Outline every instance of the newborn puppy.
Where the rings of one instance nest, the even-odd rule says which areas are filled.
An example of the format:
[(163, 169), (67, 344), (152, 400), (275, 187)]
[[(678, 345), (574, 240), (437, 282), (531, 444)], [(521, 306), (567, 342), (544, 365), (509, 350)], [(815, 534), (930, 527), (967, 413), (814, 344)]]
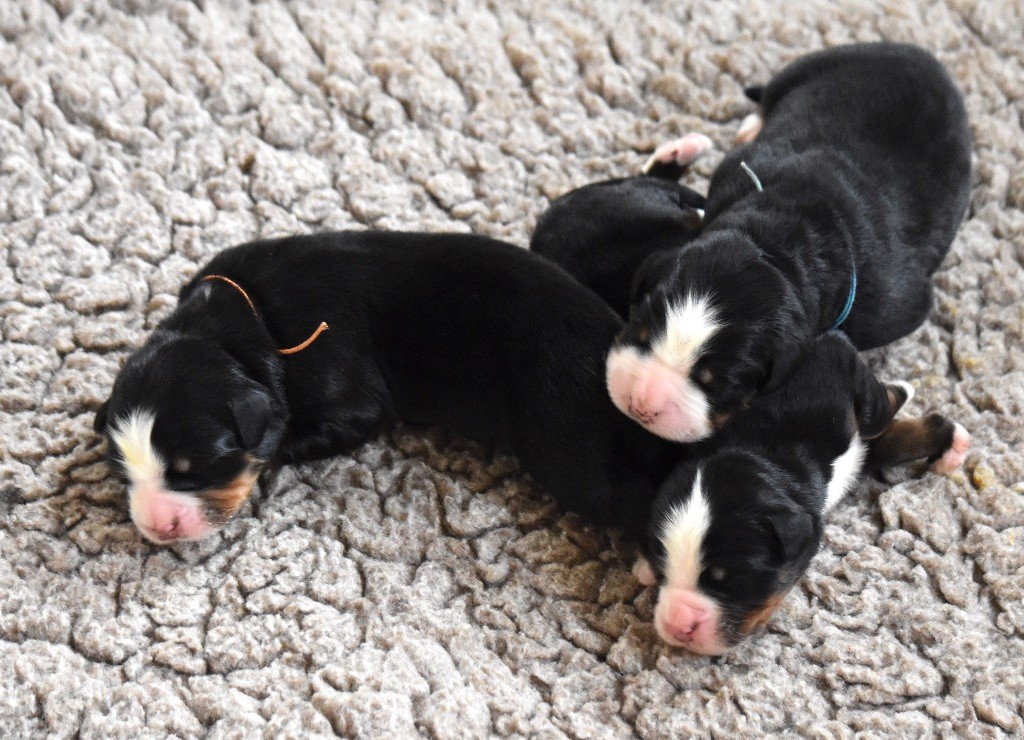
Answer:
[[(931, 306), (931, 276), (948, 250), (966, 207), (969, 190), (971, 140), (961, 95), (940, 63), (926, 51), (903, 44), (877, 43), (834, 48), (801, 57), (750, 96), (760, 102), (764, 124), (744, 125), (743, 138), (753, 140), (726, 156), (710, 181), (703, 232), (684, 247), (651, 255), (635, 274), (629, 324), (607, 359), (607, 382), (615, 405), (653, 433), (672, 440), (691, 441), (707, 438), (735, 411), (759, 393), (776, 389), (793, 373), (817, 334), (839, 326), (860, 350), (881, 345), (909, 333), (923, 322)], [(655, 152), (655, 162), (686, 161), (694, 157), (692, 136)]]
[[(710, 439), (688, 446), (688, 453), (662, 484), (648, 521), (643, 547), (649, 560), (640, 560), (635, 571), (645, 585), (660, 583), (654, 624), (662, 640), (698, 653), (719, 655), (765, 624), (790, 588), (799, 580), (820, 545), (824, 515), (852, 487), (862, 471), (925, 458), (937, 472), (948, 472), (963, 463), (971, 441), (965, 429), (941, 416), (892, 420), (913, 390), (906, 384), (883, 385), (877, 381), (846, 337), (833, 331), (815, 338), (793, 375), (776, 390), (751, 398), (747, 409), (738, 413)], [(566, 255), (569, 271), (604, 297), (608, 289), (612, 298), (632, 277), (624, 261), (618, 275), (603, 272), (616, 258), (617, 244), (599, 239), (587, 248), (551, 249), (551, 238), (570, 231), (558, 225), (574, 218), (565, 206), (542, 216), (534, 241), (544, 245), (548, 255)], [(660, 251), (661, 241), (644, 239), (642, 224), (625, 208), (613, 208), (609, 202), (600, 219), (605, 232), (634, 236), (632, 260)], [(633, 178), (641, 188), (652, 178)], [(566, 195), (555, 203), (573, 203)]]
[(680, 448), (645, 432), (613, 408), (604, 387), (604, 357), (622, 323), (605, 303), (555, 265), (524, 250), (478, 236), (399, 233), (345, 232), (254, 242), (219, 253), (181, 292), (179, 305), (125, 365), (95, 420), (96, 430), (107, 433), (112, 461), (129, 478), (131, 516), (145, 537), (159, 543), (204, 537), (232, 516), (246, 500), (263, 465), (319, 459), (349, 450), (395, 420), (444, 426), (477, 440), (508, 443), (523, 466), (558, 503), (598, 524), (616, 524), (633, 533), (642, 533), (647, 509)]
[(647, 532), (647, 550), (653, 570), (641, 562), (636, 572), (643, 583), (660, 583), (655, 613), (655, 628), (664, 641), (702, 654), (720, 654), (762, 627), (808, 567), (821, 542), (825, 514), (854, 486), (862, 471), (926, 458), (937, 472), (947, 472), (963, 463), (971, 440), (963, 427), (938, 415), (893, 421), (893, 416), (913, 392), (909, 384), (881, 384), (859, 358), (851, 342), (837, 331), (818, 336), (793, 375), (778, 390), (752, 398), (749, 409), (735, 415), (712, 439), (696, 444), (691, 460), (678, 466), (664, 484), (653, 506)]

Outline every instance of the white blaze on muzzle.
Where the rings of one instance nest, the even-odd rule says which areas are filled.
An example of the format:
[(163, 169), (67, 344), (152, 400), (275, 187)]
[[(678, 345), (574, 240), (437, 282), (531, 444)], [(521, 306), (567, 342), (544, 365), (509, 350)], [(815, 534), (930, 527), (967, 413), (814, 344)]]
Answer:
[(666, 328), (653, 342), (649, 353), (642, 352), (634, 346), (620, 345), (613, 347), (607, 358), (606, 369), (609, 394), (617, 408), (654, 434), (673, 441), (690, 442), (710, 436), (713, 430), (710, 418), (711, 407), (705, 394), (690, 378), (690, 372), (704, 350), (706, 343), (720, 328), (709, 298), (689, 296), (680, 303), (669, 304), (666, 308)]
[(702, 654), (720, 654), (727, 649), (721, 638), (721, 611), (717, 602), (699, 591), (698, 581), (703, 568), (702, 551), (704, 540), (711, 523), (711, 510), (702, 488), (702, 473), (698, 470), (689, 499), (671, 510), (666, 517), (659, 538), (665, 551), (663, 567), (664, 581), (659, 591), (655, 614), (655, 627), (659, 635), (665, 642)]
[(132, 520), (146, 538), (159, 544), (177, 540), (197, 539), (209, 533), (212, 528), (198, 500), (190, 496), (168, 491), (165, 478), (166, 464), (152, 444), (152, 432), (155, 418), (153, 413), (145, 409), (132, 411), (127, 417), (113, 421), (111, 439), (117, 449), (130, 482), (129, 507)]

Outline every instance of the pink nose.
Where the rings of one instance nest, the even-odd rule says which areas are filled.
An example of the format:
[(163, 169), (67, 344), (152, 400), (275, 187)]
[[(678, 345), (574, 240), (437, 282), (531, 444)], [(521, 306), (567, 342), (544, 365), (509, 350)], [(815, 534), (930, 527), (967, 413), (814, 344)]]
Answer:
[(197, 505), (174, 496), (163, 495), (154, 497), (144, 507), (137, 523), (146, 535), (152, 539), (166, 542), (183, 538), (195, 538), (205, 533), (207, 526), (201, 511)]
[(666, 586), (660, 591), (655, 611), (655, 627), (660, 637), (671, 644), (684, 647), (692, 652), (708, 655), (719, 655), (729, 648), (722, 640), (719, 627), (720, 615), (719, 609), (715, 602), (695, 591), (680, 587)]
[(629, 396), (629, 411), (634, 417), (643, 421), (650, 421), (660, 415), (672, 401), (674, 393), (675, 379), (672, 372), (657, 365), (649, 365), (637, 378)]
[(638, 403), (635, 399), (630, 402), (628, 412), (631, 417), (645, 423), (653, 421), (662, 412), (658, 411), (653, 411), (646, 405), (642, 401)]
[(162, 539), (177, 539), (179, 529), (187, 515), (186, 506), (179, 502), (161, 498), (152, 502), (148, 509), (149, 521), (148, 528)]
[(641, 356), (630, 348), (613, 348), (607, 359), (607, 384), (609, 393), (616, 407), (657, 435), (674, 441), (691, 442), (708, 436), (711, 431), (706, 418), (708, 409), (707, 398), (675, 369), (666, 365), (657, 358)]
[(708, 620), (709, 614), (707, 610), (694, 604), (686, 603), (681, 600), (677, 600), (670, 607), (665, 620), (665, 627), (670, 634), (681, 642), (689, 642), (694, 638), (694, 634), (702, 624)]

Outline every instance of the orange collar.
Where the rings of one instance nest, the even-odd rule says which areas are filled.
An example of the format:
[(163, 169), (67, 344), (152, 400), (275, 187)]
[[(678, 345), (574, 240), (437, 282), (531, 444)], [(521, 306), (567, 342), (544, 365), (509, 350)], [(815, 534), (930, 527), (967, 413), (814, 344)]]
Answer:
[[(282, 355), (291, 355), (299, 352), (310, 346), (320, 335), (323, 332), (329, 328), (326, 322), (321, 321), (319, 325), (307, 339), (294, 347), (278, 349), (278, 353)], [(258, 313), (252, 300), (248, 294), (238, 283), (227, 277), (220, 275), (208, 275), (202, 278), (203, 281), (219, 280), (229, 285), (239, 292), (246, 301), (255, 316), (259, 317)]]

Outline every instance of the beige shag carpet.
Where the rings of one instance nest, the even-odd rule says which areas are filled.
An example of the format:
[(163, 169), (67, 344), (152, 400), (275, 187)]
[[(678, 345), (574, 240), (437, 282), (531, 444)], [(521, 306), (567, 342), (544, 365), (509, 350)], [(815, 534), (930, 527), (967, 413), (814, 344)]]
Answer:
[[(1017, 0), (904, 0), (788, 3), (662, 0), (176, 2), (162, 0), (0, 0), (0, 737), (408, 736), (671, 737), (701, 736), (926, 737), (1021, 735), (1024, 674), (1024, 16)], [(473, 230), (526, 245), (533, 222), (550, 198), (590, 180), (634, 172), (659, 141), (696, 129), (726, 148), (749, 106), (740, 91), (802, 52), (828, 45), (882, 38), (917, 42), (936, 52), (964, 88), (976, 139), (976, 183), (967, 220), (937, 280), (939, 297), (930, 321), (913, 335), (871, 356), (883, 377), (911, 379), (919, 391), (909, 411), (940, 410), (968, 426), (975, 442), (964, 471), (944, 478), (907, 469), (863, 485), (832, 514), (821, 554), (765, 633), (717, 662), (660, 646), (650, 626), (652, 599), (628, 573), (633, 545), (563, 517), (518, 473), (512, 460), (430, 430), (402, 429), (347, 456), (274, 474), (224, 533), (200, 544), (161, 548), (143, 542), (127, 519), (123, 487), (109, 476), (90, 422), (124, 358), (173, 306), (179, 285), (218, 249), (255, 237), (343, 227)], [(721, 149), (686, 180), (702, 189)]]

